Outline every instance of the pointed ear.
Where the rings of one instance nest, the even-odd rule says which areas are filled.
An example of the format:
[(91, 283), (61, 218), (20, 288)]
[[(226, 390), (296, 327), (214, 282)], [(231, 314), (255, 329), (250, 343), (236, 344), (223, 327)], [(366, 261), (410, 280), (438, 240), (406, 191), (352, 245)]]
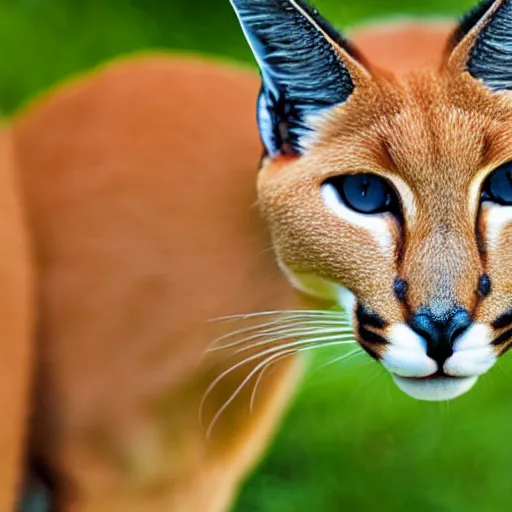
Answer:
[(493, 91), (507, 91), (512, 90), (512, 0), (484, 0), (466, 15), (452, 37), (450, 44), (452, 49), (449, 59), (448, 65), (467, 72), (474, 78), (482, 82)]
[(257, 106), (257, 116), (262, 140), (270, 156), (281, 154), (299, 154), (305, 149), (305, 139), (313, 130), (310, 120), (328, 109), (346, 102), (360, 81), (368, 78), (368, 72), (358, 63), (356, 51), (311, 7), (301, 0), (231, 0), (247, 40), (254, 54), (262, 76), (262, 86)]

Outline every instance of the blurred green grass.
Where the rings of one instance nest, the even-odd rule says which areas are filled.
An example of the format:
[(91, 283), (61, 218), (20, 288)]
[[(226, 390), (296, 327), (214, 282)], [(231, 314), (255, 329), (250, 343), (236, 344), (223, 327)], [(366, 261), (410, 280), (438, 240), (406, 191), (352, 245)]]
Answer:
[[(265, 459), (243, 488), (235, 512), (381, 511), (386, 512), (503, 512), (511, 510), (510, 499), (512, 487), (508, 471), (512, 464), (512, 444), (508, 443), (507, 430), (512, 421), (512, 358), (506, 359), (469, 394), (451, 403), (431, 404), (416, 402), (401, 394), (380, 367), (363, 357), (356, 362), (339, 364), (308, 374), (286, 419)], [(31, 97), (67, 77), (119, 55), (155, 48), (196, 52), (252, 62), (227, 0), (0, 0), (0, 104), (6, 113), (12, 113)], [(318, 0), (317, 5), (326, 16), (340, 26), (350, 26), (367, 19), (408, 14), (425, 15), (457, 15), (472, 4), (471, 0)]]

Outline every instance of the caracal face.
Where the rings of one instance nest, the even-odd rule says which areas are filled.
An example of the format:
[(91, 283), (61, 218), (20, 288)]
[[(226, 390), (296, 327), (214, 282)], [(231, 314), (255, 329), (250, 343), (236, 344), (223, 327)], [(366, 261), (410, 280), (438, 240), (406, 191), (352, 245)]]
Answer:
[(266, 153), (258, 179), (259, 205), (271, 232), (277, 259), (293, 285), (303, 292), (340, 303), (353, 314), (354, 333), (362, 347), (388, 370), (401, 390), (420, 400), (452, 400), (472, 388), (479, 376), (489, 371), (510, 346), (512, 335), (512, 93), (512, 1), (486, 1), (466, 16), (449, 42), (442, 66), (398, 77), (374, 68), (311, 7), (297, 0), (231, 0), (262, 73), (262, 89), (257, 105), (259, 126)]

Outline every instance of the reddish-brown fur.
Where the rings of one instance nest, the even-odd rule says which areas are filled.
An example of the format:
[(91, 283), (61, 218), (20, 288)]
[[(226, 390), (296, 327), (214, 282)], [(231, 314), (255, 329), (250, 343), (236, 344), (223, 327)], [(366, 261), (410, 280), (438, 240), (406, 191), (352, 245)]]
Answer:
[[(199, 362), (215, 331), (207, 320), (232, 313), (295, 308), (299, 301), (276, 267), (269, 239), (257, 213), (255, 184), (261, 149), (254, 119), (254, 106), (259, 80), (255, 72), (196, 60), (158, 56), (125, 60), (77, 80), (37, 102), (14, 121), (14, 141), (23, 183), (39, 278), (39, 346), (41, 373), (45, 378), (36, 387), (38, 406), (34, 424), (38, 453), (60, 472), (68, 486), (63, 505), (65, 511), (108, 512), (144, 511), (211, 512), (227, 510), (240, 483), (260, 455), (293, 390), (300, 369), (298, 361), (290, 360), (264, 381), (255, 415), (249, 415), (246, 392), (230, 407), (207, 441), (196, 417), (203, 392), (223, 366)], [(354, 40), (374, 67), (392, 68), (400, 75), (420, 65), (439, 64), (449, 30), (446, 24), (377, 27), (354, 33)], [(358, 118), (352, 133), (366, 139), (387, 129), (398, 138), (389, 156), (412, 170), (432, 162), (426, 151), (412, 164), (399, 131), (390, 130), (387, 115), (395, 99), (407, 103), (412, 121), (418, 101), (421, 109), (439, 93), (431, 71), (408, 80), (405, 86), (384, 77), (378, 84), (389, 92), (389, 103), (357, 98), (339, 115), (342, 120)], [(381, 282), (393, 280), (396, 270), (381, 260), (375, 272), (354, 274), (354, 286), (389, 320), (400, 319), (400, 309)], [(274, 229), (280, 221), (278, 189), (267, 186), (275, 175), (286, 183), (286, 162), (279, 160), (264, 169), (259, 181), (264, 213)], [(323, 175), (336, 167), (341, 142), (334, 123), (325, 127), (321, 144), (331, 150), (315, 161), (325, 163)], [(298, 253), (302, 226), (289, 227), (297, 230), (296, 246), (287, 245), (274, 233), (279, 256), (299, 266), (315, 261), (315, 254)], [(207, 409), (216, 411), (251, 366), (227, 379), (213, 396)], [(485, 100), (485, 92), (461, 79), (449, 101)], [(428, 267), (417, 255), (406, 254), (403, 272), (418, 272), (428, 289)], [(346, 254), (351, 250), (323, 226), (334, 255)], [(12, 372), (16, 361), (26, 374), (27, 350), (9, 359)], [(323, 263), (315, 271), (330, 278), (340, 269)], [(473, 248), (461, 246), (467, 265), (474, 265)], [(10, 484), (0, 498), (12, 499), (12, 475), (1, 482)], [(8, 403), (20, 413), (19, 393), (10, 393), (17, 401)], [(13, 464), (2, 457), (1, 471), (11, 471)], [(428, 230), (429, 224), (418, 219), (417, 229)], [(381, 114), (380, 123), (363, 123)], [(307, 159), (294, 169), (306, 171)], [(340, 231), (331, 218), (331, 232)], [(7, 304), (14, 306), (12, 289)], [(306, 197), (296, 195), (289, 205)], [(322, 178), (312, 173), (312, 184)], [(19, 451), (19, 443), (8, 442)]]
[(2, 257), (0, 261), (0, 278), (2, 285), (0, 305), (0, 320), (2, 327), (2, 347), (0, 361), (0, 510), (5, 511), (14, 510), (22, 477), (22, 461), (28, 417), (28, 396), (32, 366), (32, 334), (33, 318), (32, 267), (28, 250), (27, 233), (16, 166), (12, 154), (11, 139), (6, 129), (0, 127), (0, 211), (2, 215), (0, 225), (0, 244), (2, 248)]

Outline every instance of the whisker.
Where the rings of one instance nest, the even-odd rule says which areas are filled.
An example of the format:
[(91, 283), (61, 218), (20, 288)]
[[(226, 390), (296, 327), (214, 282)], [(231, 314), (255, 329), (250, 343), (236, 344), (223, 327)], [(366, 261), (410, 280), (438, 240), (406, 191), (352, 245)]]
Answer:
[[(300, 338), (310, 334), (326, 335), (329, 334), (336, 335), (331, 337), (338, 340), (346, 340), (353, 339), (354, 336), (352, 332), (341, 332), (336, 329), (319, 331), (315, 329), (310, 331), (303, 331), (294, 335), (287, 334), (276, 338), (272, 338), (256, 343), (250, 345), (237, 350), (233, 353), (236, 354), (241, 353), (255, 348), (271, 344), (289, 338)], [(310, 343), (323, 338), (314, 338), (311, 340), (306, 337), (304, 340), (299, 340), (295, 343)]]
[[(287, 326), (276, 329), (271, 329), (257, 333), (231, 343), (208, 349), (207, 353), (223, 350), (244, 344), (254, 340), (271, 336), (278, 336), (278, 338), (272, 337), (273, 340), (283, 339), (287, 337), (300, 337), (308, 334), (337, 333), (344, 334), (353, 333), (352, 329), (341, 329), (342, 326), (335, 328), (329, 326), (325, 328), (311, 327), (308, 324), (301, 328), (295, 325), (291, 327)], [(325, 324), (319, 324), (323, 327)], [(254, 344), (256, 347), (258, 344)]]
[[(294, 350), (287, 350), (283, 351), (282, 349), (270, 356), (260, 363), (251, 371), (214, 416), (207, 430), (207, 438), (210, 438), (212, 430), (220, 417), (227, 408), (236, 398), (247, 384), (259, 370), (280, 357), (284, 355), (290, 355), (293, 353), (301, 353), (306, 351), (319, 349), (328, 346), (345, 344), (348, 342), (342, 342), (334, 343), (326, 343), (304, 347)], [(244, 360), (243, 364), (248, 362), (255, 357)], [(240, 363), (234, 366), (233, 369), (240, 365)], [(200, 411), (200, 416), (202, 419), (202, 411)], [(202, 400), (201, 407), (205, 404)], [(261, 358), (261, 355), (256, 356)]]
[(206, 436), (209, 440), (212, 431), (217, 422), (223, 413), (236, 398), (245, 386), (255, 374), (255, 370), (258, 371), (262, 367), (264, 367), (268, 364), (277, 359), (285, 355), (289, 356), (297, 352), (294, 350), (288, 350), (290, 351), (280, 352), (268, 357), (263, 362), (258, 364), (249, 374), (220, 408), (214, 416), (208, 427), (207, 431)]
[[(335, 341), (340, 338), (333, 336), (328, 337), (321, 337), (308, 340), (304, 340), (300, 342), (296, 342), (277, 347), (272, 348), (246, 358), (227, 369), (212, 382), (205, 392), (201, 401), (199, 409), (199, 418), (201, 425), (203, 415), (204, 407), (207, 399), (220, 381), (244, 365), (265, 356), (270, 356), (283, 351), (289, 350), (293, 347), (292, 351), (295, 353), (313, 349), (314, 348), (321, 348), (329, 346), (337, 346), (355, 343), (355, 341)], [(315, 344), (320, 341), (323, 341), (324, 343)], [(303, 348), (300, 348), (302, 344)]]
[[(343, 321), (330, 321), (326, 322), (322, 320), (294, 321), (296, 317), (293, 317), (285, 319), (277, 320), (259, 325), (248, 327), (231, 332), (213, 340), (211, 345), (215, 345), (222, 341), (241, 334), (245, 334), (262, 329), (257, 335), (261, 336), (267, 334), (271, 334), (287, 327), (291, 324), (294, 327), (299, 327), (301, 324), (307, 327), (314, 325), (324, 325), (328, 326), (335, 325), (350, 327), (350, 323)], [(231, 345), (223, 345), (227, 347)], [(268, 329), (263, 329), (268, 327)]]
[(326, 345), (336, 346), (344, 344), (351, 344), (356, 342), (352, 340), (348, 341), (338, 341), (341, 337), (332, 335), (330, 336), (325, 336), (312, 338), (294, 342), (270, 348), (246, 358), (232, 366), (225, 371), (214, 380), (205, 393), (205, 397), (211, 392), (218, 382), (219, 382), (226, 376), (245, 364), (270, 354), (293, 347), (299, 347), (302, 345), (308, 345), (320, 342), (328, 342), (321, 346), (328, 346)]
[(336, 335), (332, 335), (328, 336), (322, 336), (310, 338), (306, 338), (302, 340), (294, 341), (266, 349), (251, 356), (255, 359), (280, 350), (289, 348), (294, 347), (299, 347), (305, 345), (310, 345), (315, 344), (320, 342), (325, 343), (332, 343), (332, 346), (336, 346), (340, 344), (348, 344), (357, 343), (352, 340), (353, 336), (347, 337)]
[(214, 319), (208, 321), (211, 322), (217, 322), (233, 320), (254, 318), (259, 317), (280, 315), (285, 316), (291, 314), (305, 316), (309, 317), (314, 316), (326, 316), (337, 317), (344, 316), (348, 318), (347, 314), (341, 310), (333, 309), (331, 310), (281, 310), (257, 312), (254, 313), (238, 314), (221, 317)]
[[(296, 353), (295, 351), (291, 351), (291, 353), (284, 354), (280, 357), (275, 360), (270, 362), (266, 365), (264, 367), (261, 371), (254, 386), (253, 390), (251, 394), (250, 405), (250, 414), (253, 414), (255, 402), (257, 391), (265, 373), (269, 368), (275, 365), (282, 359), (290, 356)], [(272, 372), (268, 375), (270, 376)]]
[[(220, 337), (216, 339), (211, 343), (212, 345), (229, 338), (240, 334), (244, 334), (256, 330), (274, 326), (275, 325), (282, 325), (288, 323), (293, 323), (295, 319), (299, 319), (302, 317), (294, 315), (286, 318), (282, 318), (261, 324), (253, 326), (247, 327), (233, 331)], [(297, 322), (298, 323), (302, 323), (305, 321)]]
[(348, 360), (356, 356), (366, 354), (366, 353), (363, 349), (359, 348), (341, 356), (333, 359), (324, 364), (317, 369), (317, 371), (320, 371), (328, 367), (338, 363), (344, 361)]
[[(337, 363), (351, 359), (366, 354), (364, 350), (359, 347), (355, 349), (336, 358), (332, 359), (318, 367), (314, 367), (309, 373), (307, 381), (307, 388), (313, 388), (313, 379), (323, 370), (328, 367)], [(315, 385), (320, 385), (320, 382), (315, 381)]]

